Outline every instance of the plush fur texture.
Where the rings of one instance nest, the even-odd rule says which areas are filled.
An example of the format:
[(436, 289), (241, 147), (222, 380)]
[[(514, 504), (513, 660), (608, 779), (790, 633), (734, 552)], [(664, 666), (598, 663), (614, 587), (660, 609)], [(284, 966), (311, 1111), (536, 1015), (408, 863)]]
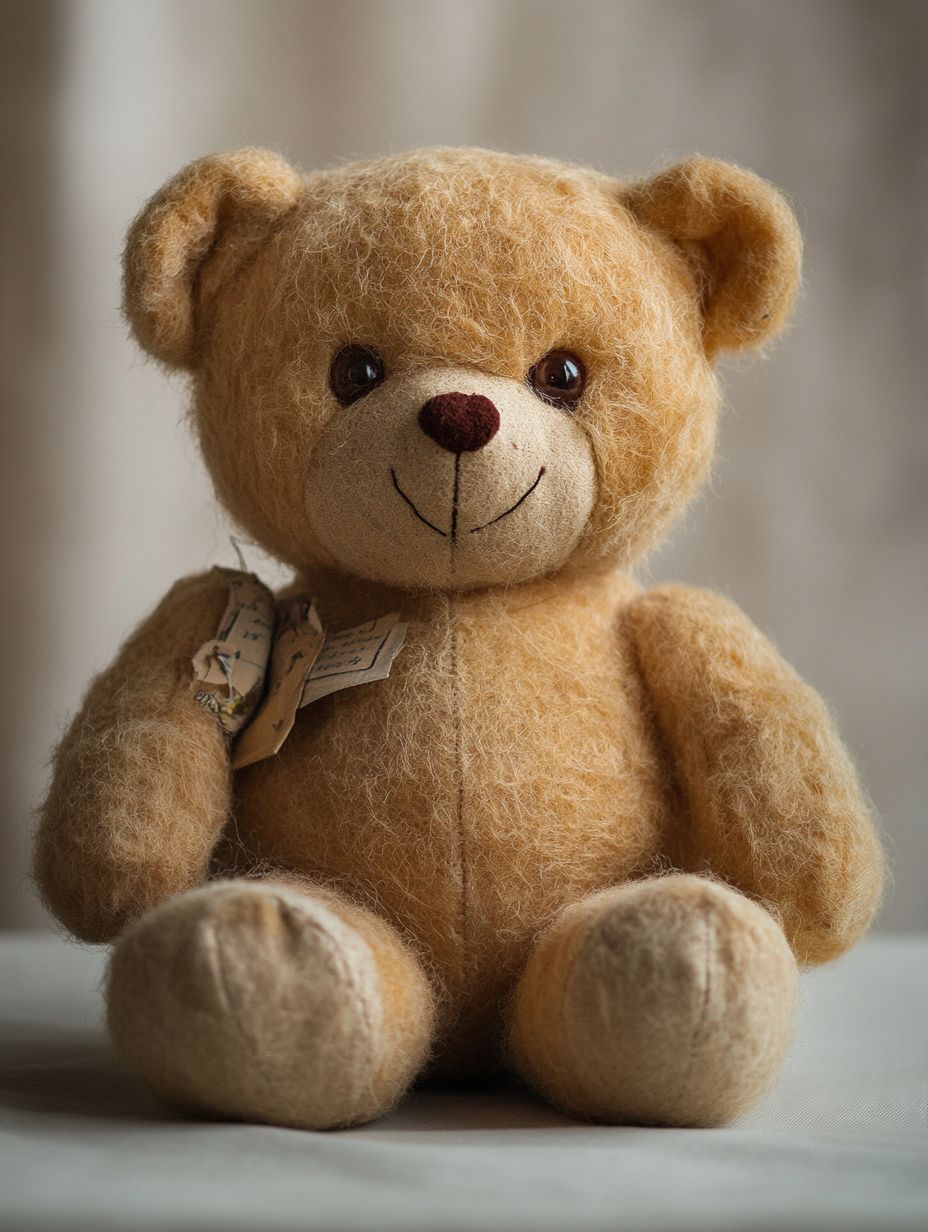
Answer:
[[(357, 341), (376, 347), (385, 361), (388, 381), (345, 413), (361, 423), (422, 369), (466, 368), (486, 377), (520, 383), (539, 357), (559, 346), (583, 357), (590, 377), (577, 422), (590, 443), (597, 469), (598, 495), (575, 559), (628, 563), (656, 542), (696, 489), (711, 459), (717, 401), (715, 378), (703, 343), (702, 288), (708, 259), (690, 260), (673, 233), (644, 226), (624, 201), (638, 196), (604, 176), (546, 161), (441, 149), (320, 173), (309, 178), (298, 203), (212, 303), (193, 339), (196, 418), (205, 455), (222, 499), (252, 536), (297, 568), (345, 563), (322, 536), (306, 501), (307, 459), (315, 456), (320, 436), (344, 420), (328, 390), (328, 362), (343, 343)], [(760, 280), (771, 334), (795, 294), (799, 240), (787, 210), (788, 225), (767, 234), (752, 253), (753, 280), (767, 261), (773, 277)], [(347, 466), (340, 472), (339, 494), (345, 510), (364, 499), (368, 476)], [(755, 193), (734, 213), (765, 220), (774, 193), (755, 178)], [(694, 182), (711, 179), (717, 164), (697, 162), (691, 171)], [(156, 235), (165, 226), (158, 214), (148, 223)], [(785, 254), (793, 276), (779, 277)], [(374, 562), (364, 574), (382, 580)], [(130, 320), (137, 315), (129, 285)]]
[[(761, 345), (786, 321), (798, 283), (800, 242), (790, 208), (769, 184), (728, 165), (698, 158), (632, 186), (565, 164), (471, 150), (431, 150), (299, 177), (274, 155), (251, 151), (196, 163), (165, 188), (134, 224), (126, 254), (126, 312), (143, 347), (192, 373), (194, 419), (218, 493), (243, 527), (288, 563), (334, 629), (399, 609), (410, 627), (388, 680), (332, 695), (301, 711), (279, 755), (231, 775), (224, 737), (191, 697), (189, 657), (217, 628), (227, 579), (217, 572), (180, 583), (96, 683), (59, 751), (39, 834), (37, 877), (50, 906), (79, 937), (118, 936), (109, 993), (113, 1033), (132, 1066), (175, 1102), (231, 1115), (317, 1126), (350, 1123), (384, 1110), (419, 1068), (444, 1077), (485, 1076), (514, 1064), (543, 1094), (585, 1116), (685, 1124), (722, 1122), (748, 1104), (770, 1079), (789, 1034), (794, 961), (820, 961), (846, 950), (867, 926), (879, 896), (882, 856), (854, 771), (821, 702), (730, 603), (678, 586), (644, 591), (627, 572), (688, 502), (711, 460), (718, 396), (711, 360), (719, 349)], [(492, 401), (500, 427), (450, 449), (418, 422), (430, 399), (455, 394)], [(525, 376), (551, 349), (570, 350), (586, 368), (584, 397), (571, 412), (539, 400)], [(346, 408), (329, 391), (331, 359), (352, 342), (378, 351), (386, 379)], [(190, 890), (218, 874), (265, 882)], [(307, 880), (280, 891), (282, 871)]]
[(179, 581), (152, 614), (129, 639), (112, 665), (93, 682), (80, 712), (56, 752), (56, 768), (37, 837), (34, 870), (48, 906), (72, 933), (88, 941), (108, 941), (127, 923), (175, 892), (200, 885), (206, 877), (211, 855), (230, 814), (232, 795), (227, 741), (214, 717), (191, 700), (191, 653), (216, 632), (227, 601), (230, 571), (217, 568), (205, 575)]

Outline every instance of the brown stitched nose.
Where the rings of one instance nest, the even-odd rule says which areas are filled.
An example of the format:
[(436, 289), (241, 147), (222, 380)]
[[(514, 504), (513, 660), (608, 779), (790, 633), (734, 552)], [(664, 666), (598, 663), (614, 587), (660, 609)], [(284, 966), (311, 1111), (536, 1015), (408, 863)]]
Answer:
[(418, 421), (423, 432), (443, 448), (456, 454), (479, 450), (491, 441), (500, 427), (499, 412), (491, 400), (483, 395), (453, 392), (438, 395), (428, 400), (420, 409)]

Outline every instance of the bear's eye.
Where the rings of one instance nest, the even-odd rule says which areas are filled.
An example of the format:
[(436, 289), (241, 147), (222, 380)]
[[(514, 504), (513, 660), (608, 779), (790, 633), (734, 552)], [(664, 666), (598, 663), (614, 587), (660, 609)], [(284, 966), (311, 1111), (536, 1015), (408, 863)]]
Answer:
[(330, 387), (334, 395), (342, 405), (347, 406), (361, 398), (382, 382), (385, 376), (384, 364), (378, 353), (370, 347), (357, 344), (351, 344), (343, 347), (337, 352), (331, 364), (329, 377)]
[(527, 379), (534, 392), (545, 401), (564, 408), (573, 408), (581, 398), (585, 383), (585, 370), (579, 358), (566, 350), (555, 349), (547, 353), (531, 368)]

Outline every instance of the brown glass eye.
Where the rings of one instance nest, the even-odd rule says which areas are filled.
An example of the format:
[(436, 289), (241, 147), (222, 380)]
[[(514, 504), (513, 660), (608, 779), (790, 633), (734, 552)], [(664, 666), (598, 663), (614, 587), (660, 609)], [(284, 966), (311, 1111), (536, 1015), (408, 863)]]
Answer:
[(338, 351), (332, 361), (329, 377), (330, 387), (334, 395), (342, 405), (347, 406), (361, 398), (382, 382), (385, 376), (384, 364), (378, 353), (372, 348), (357, 344), (349, 344)]
[(556, 349), (547, 353), (533, 366), (528, 375), (528, 380), (534, 392), (542, 399), (557, 406), (570, 409), (580, 401), (585, 385), (585, 371), (582, 363), (577, 356), (565, 350)]

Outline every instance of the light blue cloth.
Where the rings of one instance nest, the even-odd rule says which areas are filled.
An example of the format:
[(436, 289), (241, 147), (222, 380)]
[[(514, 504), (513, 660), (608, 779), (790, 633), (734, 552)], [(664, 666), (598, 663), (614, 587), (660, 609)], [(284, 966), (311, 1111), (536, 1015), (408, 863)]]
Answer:
[(328, 1134), (181, 1120), (136, 1086), (113, 1058), (100, 1025), (99, 983), (104, 954), (44, 937), (8, 935), (0, 944), (0, 1227), (11, 1232), (206, 1229), (259, 1232), (307, 1229), (341, 1232), (527, 1229), (538, 1232), (783, 1230), (858, 1229), (865, 1232), (928, 1228), (928, 938), (875, 937), (842, 961), (806, 976), (796, 1043), (775, 1092), (736, 1126), (716, 1131), (651, 1130), (581, 1126), (525, 1096), (431, 1092), (417, 1095), (392, 1117), (364, 1129)]

